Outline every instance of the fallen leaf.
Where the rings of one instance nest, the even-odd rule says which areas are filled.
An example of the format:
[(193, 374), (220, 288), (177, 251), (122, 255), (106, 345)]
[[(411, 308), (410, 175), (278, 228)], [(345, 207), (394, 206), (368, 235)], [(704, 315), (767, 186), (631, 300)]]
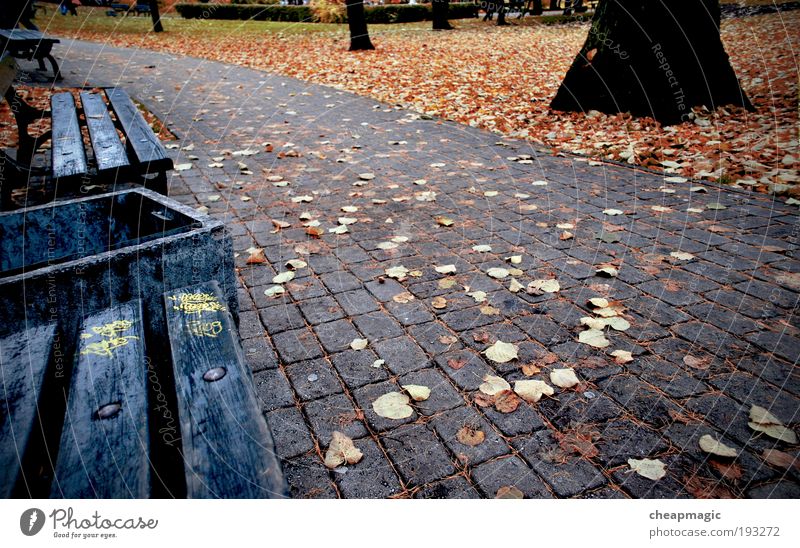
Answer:
[(485, 301), (486, 301), (487, 294), (485, 292), (481, 291), (476, 291), (474, 292), (470, 292), (466, 294), (471, 297), (475, 300), (476, 303), (481, 303)]
[(586, 344), (595, 348), (604, 348), (610, 345), (610, 341), (604, 337), (604, 332), (596, 329), (589, 329), (580, 333), (578, 339), (580, 343)]
[(412, 294), (407, 292), (403, 292), (392, 297), (392, 300), (397, 303), (406, 304), (416, 299)]
[(550, 372), (550, 380), (552, 384), (561, 388), (570, 388), (579, 384), (580, 382), (572, 368), (566, 368), (562, 369), (556, 369)]
[(511, 389), (511, 387), (507, 381), (500, 377), (492, 375), (486, 375), (483, 380), (484, 381), (479, 387), (479, 391), (490, 396), (495, 396), (500, 393)]
[(352, 439), (340, 432), (334, 431), (332, 435), (332, 440), (328, 448), (325, 456), (324, 463), (327, 468), (333, 469), (345, 463), (350, 464), (357, 464), (363, 457), (362, 452), (354, 446)]
[(508, 343), (498, 340), (491, 346), (484, 351), (487, 358), (497, 363), (505, 363), (518, 358), (518, 347), (512, 343)]
[(696, 369), (703, 370), (708, 369), (709, 365), (709, 359), (703, 359), (695, 357), (691, 355), (687, 355), (683, 357), (683, 362), (688, 366)]
[(609, 209), (602, 210), (604, 214), (610, 216), (615, 216), (622, 215), (625, 213), (621, 210), (611, 208)]
[(463, 426), (457, 433), (456, 438), (461, 444), (472, 447), (479, 445), (484, 441), (485, 435), (483, 431), (474, 428), (470, 426)]
[(497, 490), (496, 494), (495, 499), (518, 499), (520, 500), (524, 498), (523, 492), (514, 486), (502, 486)]
[(611, 277), (618, 277), (618, 269), (613, 266), (602, 266), (596, 270), (596, 275), (600, 276)]
[(516, 293), (526, 288), (514, 278), (512, 278), (509, 284), (508, 288), (510, 292), (515, 293)]
[(765, 449), (762, 454), (762, 458), (768, 463), (783, 469), (788, 469), (793, 467), (796, 469), (800, 469), (800, 461), (798, 457), (782, 451), (774, 449)]
[(472, 247), (473, 251), (481, 253), (486, 252), (491, 252), (492, 250), (491, 246), (482, 244), (483, 245), (476, 245)]
[(390, 392), (381, 396), (372, 403), (373, 409), (378, 416), (386, 418), (398, 420), (410, 417), (414, 413), (413, 408), (408, 405), (409, 401), (409, 397), (399, 392)]
[(522, 256), (520, 255), (513, 255), (515, 256), (510, 256), (505, 258), (505, 260), (511, 263), (516, 265), (521, 264), (522, 260)]
[(358, 175), (359, 179), (367, 181), (368, 180), (373, 180), (376, 176), (372, 173), (362, 173)]
[(699, 446), (704, 452), (723, 457), (735, 457), (738, 455), (738, 451), (713, 438), (710, 434), (704, 434), (699, 440)]
[(622, 350), (614, 350), (611, 354), (615, 359), (615, 363), (622, 365), (630, 362), (634, 359), (631, 352)]
[(509, 385), (509, 389), (500, 392), (495, 395), (495, 409), (500, 412), (506, 414), (514, 412), (520, 404), (520, 398), (511, 390)]
[(456, 272), (456, 266), (452, 264), (447, 264), (449, 265), (436, 266), (434, 269), (437, 273), (444, 274), (455, 274)]
[(278, 284), (282, 284), (290, 281), (295, 278), (295, 273), (292, 271), (287, 271), (281, 273), (272, 278), (272, 283)]
[(438, 309), (442, 309), (446, 308), (447, 304), (447, 302), (446, 298), (439, 296), (432, 298), (431, 304), (433, 308)]
[(791, 444), (797, 444), (798, 440), (794, 431), (785, 427), (777, 418), (764, 408), (759, 406), (753, 405), (750, 411), (750, 420), (748, 424), (752, 429), (763, 433), (775, 439)]
[(445, 227), (449, 227), (453, 225), (454, 223), (453, 219), (443, 216), (438, 216), (434, 218), (436, 222), (440, 225)]
[(447, 362), (447, 366), (455, 370), (458, 370), (464, 367), (468, 363), (467, 360), (463, 359), (450, 358)]
[(264, 254), (264, 250), (260, 248), (251, 248), (247, 250), (251, 253), (250, 254), (246, 261), (246, 264), (263, 264), (267, 262), (267, 260)]
[(539, 280), (535, 280), (529, 283), (526, 290), (528, 294), (539, 295), (546, 293), (555, 293), (560, 291), (560, 283), (555, 279), (541, 279)]
[(409, 272), (407, 268), (403, 266), (397, 266), (385, 269), (385, 273), (388, 277), (397, 279), (399, 281), (405, 280)]
[(666, 467), (664, 463), (657, 459), (643, 459), (639, 460), (635, 459), (628, 459), (628, 464), (633, 471), (646, 478), (656, 481), (666, 476)]
[(268, 297), (275, 297), (283, 294), (287, 291), (281, 286), (278, 285), (267, 288), (263, 293)]
[(545, 382), (540, 380), (520, 380), (514, 382), (514, 392), (527, 402), (534, 403), (539, 402), (542, 396), (551, 396), (555, 394), (554, 389)]
[(429, 387), (421, 385), (416, 385), (410, 384), (408, 385), (401, 385), (402, 388), (408, 393), (412, 400), (417, 401), (424, 401), (428, 399), (430, 395), (431, 391)]
[(285, 266), (294, 270), (302, 269), (303, 268), (307, 267), (307, 263), (304, 261), (297, 259), (292, 259), (288, 261), (287, 262)]
[(352, 340), (350, 344), (351, 349), (356, 350), (361, 350), (365, 349), (368, 345), (368, 340), (366, 339), (357, 338)]
[(689, 261), (695, 258), (695, 256), (689, 253), (683, 252), (672, 252), (671, 251), (670, 256), (677, 259), (685, 261)]
[(502, 279), (508, 276), (510, 273), (508, 269), (498, 267), (494, 267), (487, 270), (487, 274), (491, 277), (497, 279)]

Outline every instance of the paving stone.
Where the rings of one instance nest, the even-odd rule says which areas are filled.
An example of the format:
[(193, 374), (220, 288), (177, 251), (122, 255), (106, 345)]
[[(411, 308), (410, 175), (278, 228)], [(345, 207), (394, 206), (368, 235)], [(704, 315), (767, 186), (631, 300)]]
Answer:
[(362, 287), (361, 281), (351, 274), (343, 271), (337, 271), (323, 274), (320, 278), (324, 285), (333, 293), (339, 293), (358, 289)]
[(354, 445), (362, 452), (364, 458), (356, 464), (336, 469), (333, 474), (336, 482), (345, 498), (385, 498), (402, 491), (402, 487), (397, 476), (390, 463), (372, 438), (363, 438), (354, 441)]
[(796, 395), (800, 395), (800, 369), (787, 362), (776, 357), (762, 354), (757, 354), (753, 356), (744, 356), (736, 362), (736, 367), (741, 370), (745, 370), (760, 378)]
[(656, 481), (646, 478), (631, 470), (628, 465), (622, 467), (613, 473), (613, 478), (621, 488), (635, 498), (652, 499), (673, 499), (692, 498), (687, 492), (683, 484), (675, 477), (684, 475), (681, 471), (672, 466), (672, 459), (668, 457), (661, 459), (667, 466), (667, 476)]
[(357, 338), (361, 338), (361, 334), (356, 330), (348, 320), (344, 319), (314, 326), (313, 330), (316, 334), (325, 351), (330, 354), (348, 349), (353, 340)]
[(686, 306), (703, 300), (699, 295), (688, 290), (683, 283), (675, 282), (666, 285), (663, 281), (654, 280), (637, 285), (637, 287), (653, 297), (674, 306)]
[(434, 316), (429, 312), (424, 304), (420, 300), (416, 300), (404, 304), (393, 302), (386, 303), (386, 308), (391, 314), (401, 325), (406, 326), (425, 323), (433, 320)]
[(791, 336), (781, 332), (769, 331), (760, 331), (762, 332), (753, 333), (746, 336), (747, 339), (770, 353), (773, 353), (779, 357), (794, 363), (800, 362), (800, 339)]
[(300, 412), (294, 407), (286, 407), (266, 413), (266, 420), (274, 439), (276, 454), (283, 459), (295, 457), (314, 449), (314, 444), (309, 431)]
[(503, 413), (492, 407), (482, 408), (482, 412), (488, 419), (493, 424), (505, 435), (511, 437), (523, 434), (528, 434), (532, 432), (546, 427), (541, 417), (534, 408), (523, 401), (515, 411), (511, 413)]
[(386, 362), (386, 367), (395, 374), (401, 374), (425, 368), (429, 366), (430, 362), (427, 356), (417, 344), (409, 336), (402, 336), (374, 343), (373, 347), (378, 356)]
[(286, 373), (299, 397), (303, 401), (311, 400), (341, 392), (344, 389), (334, 373), (332, 365), (326, 359), (317, 359), (292, 364), (285, 367)]
[(331, 442), (333, 431), (339, 431), (351, 438), (364, 437), (368, 432), (351, 402), (344, 394), (337, 394), (328, 397), (308, 402), (303, 407), (312, 429), (320, 444), (326, 447)]
[(380, 358), (369, 349), (358, 351), (350, 350), (332, 355), (331, 360), (345, 384), (351, 389), (385, 380), (389, 377), (389, 372), (385, 364), (374, 368), (373, 364)]
[(752, 489), (747, 493), (750, 499), (795, 499), (800, 498), (800, 487), (796, 482), (780, 481), (779, 482), (771, 483)]
[(436, 356), (445, 352), (462, 348), (463, 346), (453, 334), (453, 333), (437, 322), (429, 322), (429, 323), (413, 326), (409, 328), (409, 334), (429, 355)]
[(746, 342), (739, 340), (731, 334), (724, 332), (708, 324), (697, 322), (687, 322), (676, 326), (672, 329), (677, 335), (695, 345), (715, 355), (722, 357), (729, 358), (741, 355), (747, 351), (749, 346)]
[(267, 332), (272, 335), (285, 331), (300, 328), (305, 326), (305, 320), (297, 306), (286, 304), (274, 306), (258, 311)]
[(377, 311), (379, 308), (378, 302), (365, 290), (356, 290), (348, 292), (337, 294), (336, 299), (348, 316), (352, 316)]
[(618, 375), (599, 382), (603, 394), (611, 397), (639, 419), (657, 427), (661, 427), (670, 424), (673, 420), (668, 411), (680, 412), (680, 408), (663, 395), (658, 393), (655, 389), (632, 376), (626, 375)]
[(354, 317), (353, 321), (356, 326), (370, 343), (381, 340), (399, 336), (405, 334), (397, 322), (392, 319), (387, 313), (381, 311)]
[(490, 367), (489, 367), (482, 357), (476, 353), (465, 349), (445, 353), (439, 356), (435, 360), (440, 370), (444, 371), (447, 376), (462, 390), (473, 391), (478, 389), (486, 375), (491, 375), (497, 373)]
[(281, 464), (283, 474), (289, 488), (289, 493), (292, 498), (303, 499), (319, 499), (338, 498), (338, 494), (331, 480), (327, 469), (316, 455), (310, 455), (284, 460)]
[(524, 462), (519, 457), (511, 456), (494, 460), (477, 466), (472, 472), (472, 477), (487, 498), (495, 498), (500, 487), (513, 486), (520, 490), (525, 498), (540, 499), (550, 499), (552, 496), (546, 485), (538, 475)]
[(287, 364), (298, 361), (317, 358), (323, 355), (322, 349), (313, 334), (311, 330), (307, 328), (282, 332), (273, 336), (273, 342), (277, 350), (282, 363)]
[(299, 306), (304, 316), (310, 325), (315, 325), (332, 321), (344, 317), (344, 312), (335, 300), (331, 297), (326, 296), (301, 302)]
[(515, 441), (513, 445), (531, 466), (544, 480), (558, 497), (572, 497), (590, 489), (595, 489), (606, 484), (606, 480), (600, 471), (588, 462), (566, 454), (559, 447), (551, 432), (547, 430), (541, 430), (528, 437), (522, 437)]
[(647, 356), (635, 360), (626, 366), (641, 379), (663, 391), (670, 396), (680, 398), (700, 394), (709, 390), (708, 385), (686, 373), (683, 369), (665, 360), (651, 356)]
[(565, 429), (575, 424), (600, 423), (619, 416), (623, 413), (623, 409), (608, 396), (610, 395), (600, 390), (591, 389), (580, 393), (558, 393), (557, 397), (543, 398), (537, 405), (537, 410), (559, 428)]
[(710, 384), (743, 404), (756, 405), (769, 409), (774, 415), (783, 417), (787, 421), (794, 422), (798, 420), (798, 410), (800, 410), (800, 399), (771, 385), (749, 374), (741, 372), (718, 375), (709, 380)]
[(391, 302), (394, 296), (408, 291), (404, 286), (395, 280), (391, 279), (384, 279), (384, 282), (374, 281), (370, 281), (365, 284), (366, 289), (378, 300), (381, 302)]
[[(510, 448), (492, 429), (486, 421), (474, 409), (467, 407), (460, 407), (434, 416), (431, 422), (435, 431), (462, 464), (475, 465), (490, 459), (510, 452)], [(466, 445), (458, 441), (457, 434), (464, 427), (482, 431), (485, 436), (484, 441), (477, 445), (473, 446)]]
[(377, 432), (381, 432), (395, 428), (403, 424), (414, 422), (417, 418), (417, 413), (414, 411), (409, 417), (402, 419), (391, 419), (380, 416), (374, 411), (373, 404), (379, 397), (391, 392), (397, 392), (404, 393), (400, 386), (393, 381), (390, 380), (364, 386), (353, 391), (353, 396), (370, 427)]
[(255, 386), (257, 397), (261, 406), (262, 411), (267, 412), (282, 407), (294, 405), (294, 396), (290, 384), (283, 372), (279, 369), (270, 369), (254, 374), (253, 379)]
[(278, 368), (278, 360), (272, 346), (266, 338), (262, 336), (241, 341), (242, 348), (245, 360), (249, 367), (251, 372), (255, 373), (267, 369)]
[(597, 427), (600, 433), (600, 438), (594, 443), (600, 452), (598, 459), (607, 469), (625, 463), (630, 458), (638, 459), (653, 458), (669, 449), (669, 443), (664, 440), (660, 433), (626, 419), (619, 419), (610, 421)]
[(458, 476), (433, 483), (425, 486), (414, 494), (414, 499), (475, 499), (480, 498), (480, 494), (470, 484), (463, 476)]
[(456, 470), (446, 449), (431, 431), (424, 425), (413, 424), (394, 429), (381, 436), (381, 441), (396, 469), (409, 487), (429, 483), (453, 474)]
[(767, 441), (759, 439), (760, 435), (748, 427), (749, 414), (750, 406), (737, 403), (732, 399), (722, 394), (710, 394), (689, 399), (686, 404), (687, 409), (703, 416), (704, 420), (717, 429), (723, 432), (743, 445), (749, 445), (757, 449), (767, 448)]

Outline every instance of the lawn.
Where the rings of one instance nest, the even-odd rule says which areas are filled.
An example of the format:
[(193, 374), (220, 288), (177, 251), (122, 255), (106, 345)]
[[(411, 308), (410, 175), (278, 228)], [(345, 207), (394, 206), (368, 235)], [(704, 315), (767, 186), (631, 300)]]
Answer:
[(348, 53), (346, 25), (335, 25), (242, 21), (187, 20), (168, 15), (165, 19), (166, 33), (150, 33), (147, 17), (106, 17), (101, 10), (83, 8), (79, 17), (64, 17), (52, 10), (38, 21), (48, 33), (117, 45), (180, 53), (252, 67), (344, 89), (430, 114), (495, 131), (504, 136), (525, 139), (556, 151), (567, 151), (593, 157), (664, 169), (680, 176), (718, 181), (767, 192), (794, 193), (799, 165), (797, 100), (798, 82), (795, 54), (800, 44), (800, 10), (723, 21), (722, 37), (742, 84), (758, 111), (752, 114), (739, 109), (697, 110), (697, 122), (663, 128), (651, 119), (632, 119), (626, 115), (582, 114), (551, 112), (547, 106), (587, 34), (588, 24), (543, 25), (530, 18), (518, 25), (502, 28), (476, 20), (457, 21), (457, 30), (445, 33), (429, 31), (430, 23), (370, 26), (370, 32), (377, 49), (373, 52)]

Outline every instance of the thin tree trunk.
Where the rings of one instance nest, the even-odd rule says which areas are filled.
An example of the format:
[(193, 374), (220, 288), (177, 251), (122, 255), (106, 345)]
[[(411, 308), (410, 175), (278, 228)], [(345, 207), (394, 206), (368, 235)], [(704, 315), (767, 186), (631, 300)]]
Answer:
[(497, 26), (504, 26), (509, 24), (506, 21), (505, 16), (507, 8), (506, 8), (504, 0), (496, 0), (496, 4), (498, 12), (498, 19)]
[(158, 0), (149, 0), (149, 4), (150, 8), (151, 16), (153, 23), (153, 31), (157, 33), (159, 32), (163, 32), (164, 30), (160, 17), (159, 7), (158, 4)]
[(350, 33), (350, 51), (371, 50), (375, 49), (369, 37), (365, 15), (363, 0), (346, 0), (346, 8)]
[(449, 0), (432, 0), (431, 4), (432, 6), (432, 30), (451, 30), (453, 29), (448, 20)]
[(543, 11), (543, 1), (541, 0), (533, 0), (533, 7), (531, 13), (533, 15), (542, 15)]
[(699, 0), (693, 3), (682, 0), (601, 0), (594, 17), (586, 42), (567, 73), (551, 105), (554, 110), (585, 112), (592, 109), (607, 113), (629, 112), (636, 116), (651, 116), (666, 125), (688, 120), (692, 107), (703, 105), (711, 109), (731, 103), (752, 110), (752, 105), (741, 88), (723, 46), (720, 35), (720, 13), (718, 0)]

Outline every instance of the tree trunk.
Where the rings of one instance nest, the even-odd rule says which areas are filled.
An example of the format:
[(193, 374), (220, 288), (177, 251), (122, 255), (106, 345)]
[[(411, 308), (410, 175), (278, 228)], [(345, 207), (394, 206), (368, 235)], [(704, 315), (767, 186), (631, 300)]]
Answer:
[(703, 105), (711, 109), (730, 104), (754, 110), (741, 87), (731, 66), (720, 37), (720, 12), (718, 0), (699, 0), (693, 3), (682, 0), (601, 0), (594, 17), (586, 42), (567, 73), (551, 105), (552, 110), (585, 112), (592, 109), (607, 113), (629, 112), (635, 116), (651, 116), (666, 125), (687, 121), (692, 107)]
[(533, 15), (542, 15), (543, 11), (543, 1), (541, 0), (533, 0), (533, 5), (531, 13)]
[(151, 13), (151, 17), (153, 22), (153, 31), (157, 33), (165, 31), (161, 22), (158, 3), (158, 0), (149, 0), (149, 4)]
[(451, 30), (454, 28), (449, 24), (448, 17), (449, 0), (432, 0), (431, 4), (432, 6), (432, 30)]
[(350, 34), (350, 46), (349, 51), (370, 50), (375, 49), (369, 37), (365, 15), (363, 0), (346, 0), (346, 9)]
[(559, 8), (559, 0), (550, 0), (549, 9), (549, 10), (553, 11), (554, 10), (558, 10)]

